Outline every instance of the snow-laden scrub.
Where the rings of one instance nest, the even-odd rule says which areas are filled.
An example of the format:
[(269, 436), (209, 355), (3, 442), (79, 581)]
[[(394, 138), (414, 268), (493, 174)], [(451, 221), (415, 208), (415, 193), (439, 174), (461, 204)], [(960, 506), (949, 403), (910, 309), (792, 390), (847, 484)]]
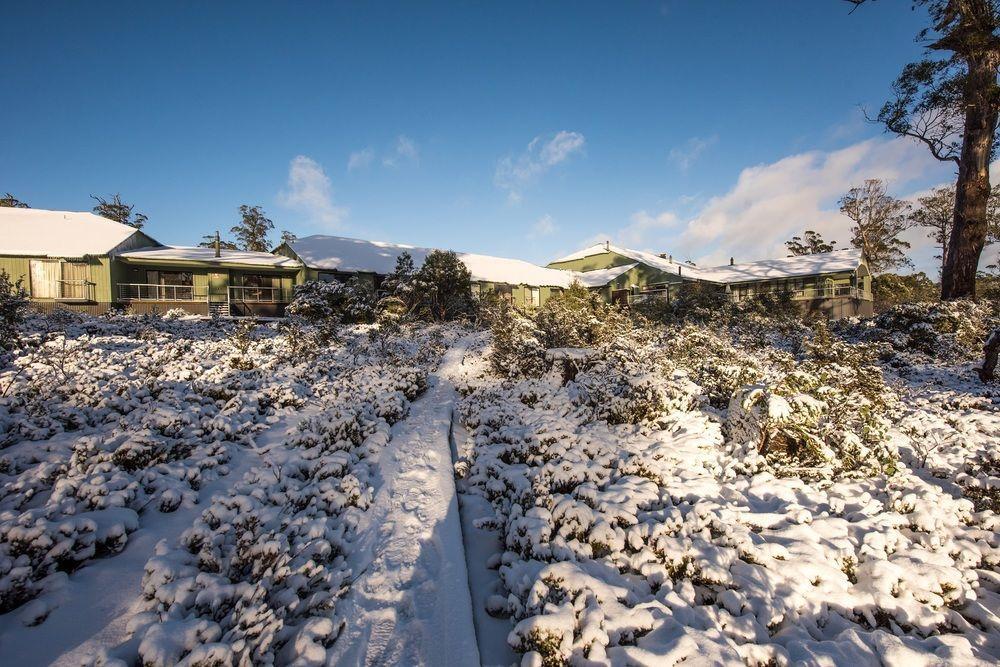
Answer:
[[(319, 661), (343, 625), (335, 610), (355, 576), (345, 564), (355, 526), (371, 500), (377, 475), (371, 462), (389, 440), (391, 425), (406, 417), (453, 332), (432, 327), (419, 328), (374, 346), (364, 329), (345, 329), (333, 346), (307, 348), (302, 329), (187, 318), (81, 318), (63, 314), (27, 323), (34, 341), (0, 373), (0, 433), (6, 448), (0, 451), (0, 608), (7, 650), (18, 625), (17, 653), (30, 658), (34, 628), (49, 636), (45, 621), (64, 604), (76, 609), (74, 574), (84, 567), (95, 573), (121, 553), (136, 529), (153, 536), (171, 513), (190, 514), (193, 521), (159, 542), (147, 563), (122, 631), (89, 643), (86, 660), (101, 664), (201, 664), (230, 661), (287, 663)], [(59, 650), (45, 645), (38, 655), (59, 656)], [(224, 490), (211, 498), (201, 492), (204, 487)]]
[[(981, 384), (972, 368), (973, 345), (961, 357), (955, 331), (916, 326), (922, 336), (941, 335), (949, 341), (946, 361), (925, 357), (923, 349), (890, 344), (900, 333), (873, 323), (846, 324), (833, 336), (825, 328), (766, 331), (754, 323), (719, 326), (640, 327), (586, 353), (548, 355), (553, 368), (540, 378), (498, 379), (489, 370), (506, 367), (488, 347), (480, 349), (481, 363), (467, 376), (460, 416), (469, 435), (455, 469), (468, 491), (483, 496), (493, 513), (480, 524), (497, 532), (503, 546), (489, 561), (499, 576), (487, 611), (511, 619), (508, 641), (528, 665), (597, 664), (991, 664), (1000, 658), (1000, 521), (997, 517), (999, 390)], [(525, 348), (542, 335), (523, 324)]]

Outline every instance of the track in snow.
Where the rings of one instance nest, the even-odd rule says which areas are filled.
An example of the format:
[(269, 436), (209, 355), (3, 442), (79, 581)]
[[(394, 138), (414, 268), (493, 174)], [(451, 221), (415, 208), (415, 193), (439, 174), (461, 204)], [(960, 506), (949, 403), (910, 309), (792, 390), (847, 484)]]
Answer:
[(328, 654), (328, 663), (344, 665), (476, 665), (480, 663), (475, 631), (449, 441), (451, 414), (456, 394), (448, 375), (461, 364), (468, 342), (463, 340), (446, 352), (437, 371), (430, 376), (428, 391), (411, 405), (409, 417), (393, 426), (393, 438), (380, 455), (379, 470), (383, 481), (360, 527), (352, 564), (357, 580), (337, 612), (346, 625)]

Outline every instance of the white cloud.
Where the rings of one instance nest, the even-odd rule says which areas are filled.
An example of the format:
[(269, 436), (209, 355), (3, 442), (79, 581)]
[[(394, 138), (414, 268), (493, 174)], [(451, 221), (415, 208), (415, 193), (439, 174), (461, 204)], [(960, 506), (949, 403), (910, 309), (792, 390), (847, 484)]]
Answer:
[(303, 154), (291, 159), (286, 189), (279, 193), (278, 200), (282, 205), (306, 215), (310, 221), (320, 224), (330, 229), (339, 229), (347, 215), (347, 208), (336, 206), (333, 201), (331, 181), (319, 163)]
[[(890, 193), (910, 199), (913, 189), (906, 187), (914, 182), (947, 177), (948, 166), (936, 161), (919, 144), (903, 139), (869, 139), (835, 151), (812, 151), (790, 156), (774, 162), (745, 168), (728, 191), (705, 201), (693, 214), (682, 218), (676, 211), (668, 210), (656, 214), (640, 211), (633, 215), (629, 224), (605, 236), (620, 244), (653, 252), (669, 252), (676, 258), (693, 258), (702, 266), (726, 263), (731, 256), (742, 262), (786, 255), (785, 241), (809, 228), (818, 232), (828, 240), (838, 240), (838, 247), (849, 247), (850, 221), (839, 212), (837, 201), (850, 187), (861, 184), (866, 178), (881, 178), (889, 181)], [(929, 242), (918, 233), (909, 237), (914, 244), (912, 254), (920, 270), (934, 271), (933, 261), (923, 264)]]
[(415, 163), (419, 161), (419, 150), (417, 144), (411, 139), (404, 135), (399, 135), (395, 145), (390, 153), (383, 157), (383, 165), (390, 167), (394, 167), (404, 162), (410, 162)]
[(714, 135), (706, 138), (696, 137), (691, 137), (682, 145), (671, 149), (668, 157), (680, 170), (685, 171), (696, 162), (705, 150), (717, 143), (718, 137)]
[(509, 201), (515, 204), (521, 200), (523, 189), (537, 181), (542, 175), (557, 165), (565, 162), (575, 155), (583, 151), (585, 144), (585, 137), (580, 133), (563, 130), (548, 138), (541, 136), (535, 137), (528, 145), (525, 151), (518, 156), (507, 155), (498, 162), (494, 176), (494, 182), (497, 187), (507, 192)]
[(533, 225), (527, 236), (532, 239), (550, 236), (554, 234), (559, 229), (551, 215), (546, 214), (537, 220)]
[(349, 157), (347, 167), (348, 171), (353, 171), (366, 168), (370, 166), (374, 160), (375, 155), (373, 150), (370, 146), (366, 148), (352, 152)]

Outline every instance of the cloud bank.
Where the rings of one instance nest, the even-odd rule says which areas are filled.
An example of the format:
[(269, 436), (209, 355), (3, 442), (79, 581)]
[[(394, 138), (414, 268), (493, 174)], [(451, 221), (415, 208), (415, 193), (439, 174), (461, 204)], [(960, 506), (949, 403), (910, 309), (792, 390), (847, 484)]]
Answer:
[(304, 154), (291, 159), (286, 187), (278, 196), (278, 200), (281, 205), (305, 215), (309, 221), (320, 225), (329, 230), (340, 229), (347, 214), (347, 209), (334, 205), (331, 181), (319, 163)]

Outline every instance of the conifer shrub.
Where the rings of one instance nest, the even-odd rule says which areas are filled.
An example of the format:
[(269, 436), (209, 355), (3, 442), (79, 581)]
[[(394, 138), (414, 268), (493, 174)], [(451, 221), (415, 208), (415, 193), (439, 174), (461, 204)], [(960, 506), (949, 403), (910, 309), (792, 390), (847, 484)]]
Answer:
[(589, 290), (579, 283), (574, 283), (565, 291), (548, 299), (535, 315), (535, 322), (542, 334), (543, 345), (548, 348), (577, 347), (596, 347), (611, 341), (628, 330), (632, 324), (626, 314), (617, 306), (605, 302), (598, 293)]
[(420, 269), (415, 273), (407, 286), (414, 304), (414, 312), (423, 319), (438, 322), (471, 317), (474, 313), (474, 304), (471, 285), (471, 273), (455, 252), (434, 250), (429, 253)]
[(22, 325), (27, 315), (29, 306), (28, 294), (23, 285), (23, 277), (14, 282), (5, 270), (0, 270), (0, 362), (4, 362), (4, 356), (14, 350), (19, 344)]
[(543, 333), (529, 317), (519, 312), (508, 301), (497, 299), (482, 303), (480, 308), (481, 316), (490, 326), (492, 333), (492, 346), (488, 358), (492, 371), (504, 378), (539, 377), (545, 371), (545, 348), (542, 343)]

